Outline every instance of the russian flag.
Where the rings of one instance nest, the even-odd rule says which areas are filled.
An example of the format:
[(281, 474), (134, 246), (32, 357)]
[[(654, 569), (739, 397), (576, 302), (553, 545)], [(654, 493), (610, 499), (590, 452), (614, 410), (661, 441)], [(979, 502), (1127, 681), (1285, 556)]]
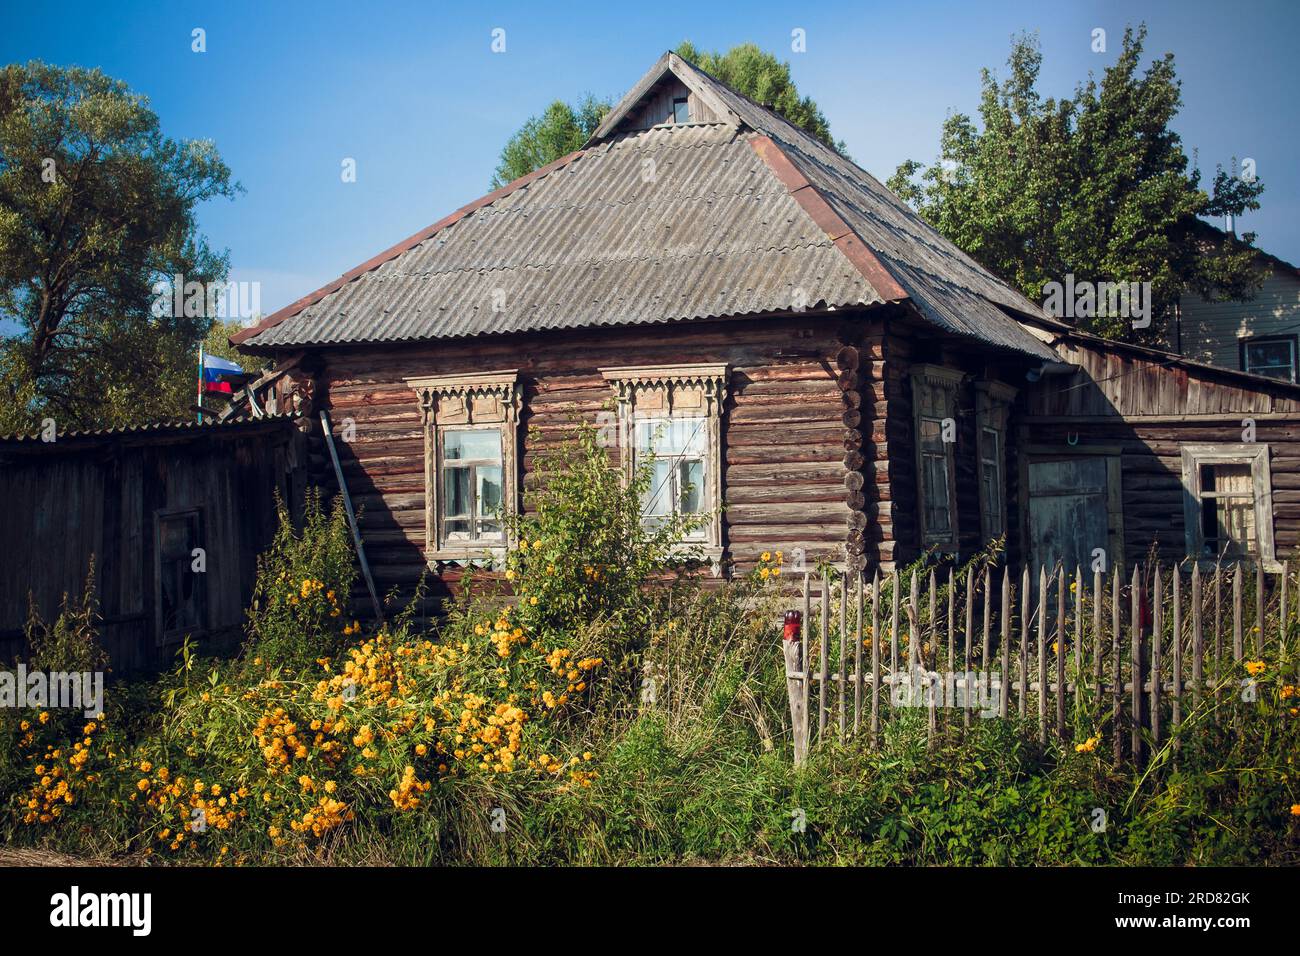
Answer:
[(205, 354), (203, 358), (203, 379), (205, 392), (229, 395), (233, 394), (231, 379), (239, 379), (247, 375), (241, 367), (234, 363), (215, 356)]

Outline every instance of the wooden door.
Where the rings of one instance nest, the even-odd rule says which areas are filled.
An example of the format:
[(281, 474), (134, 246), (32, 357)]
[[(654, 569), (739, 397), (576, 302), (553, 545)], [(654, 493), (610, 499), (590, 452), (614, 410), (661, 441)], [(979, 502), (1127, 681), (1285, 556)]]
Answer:
[(1113, 499), (1118, 460), (1104, 455), (1062, 455), (1030, 460), (1028, 473), (1030, 554), (1034, 571), (1045, 566), (1050, 572), (1060, 562), (1071, 575), (1076, 567), (1091, 571), (1095, 549), (1103, 549), (1107, 556), (1106, 569), (1120, 556), (1111, 554), (1117, 532), (1111, 517), (1118, 505)]

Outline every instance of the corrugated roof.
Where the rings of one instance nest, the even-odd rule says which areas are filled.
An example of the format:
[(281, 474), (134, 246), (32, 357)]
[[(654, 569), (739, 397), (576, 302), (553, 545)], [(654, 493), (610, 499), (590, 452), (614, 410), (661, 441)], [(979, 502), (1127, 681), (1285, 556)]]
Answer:
[(1000, 280), (939, 233), (871, 175), (810, 134), (680, 58), (672, 57), (673, 70), (688, 84), (706, 85), (743, 123), (773, 139), (784, 154), (899, 283), (924, 317), (946, 331), (975, 338), (1049, 360), (1056, 358), (1047, 346), (1002, 309), (1009, 309), (1036, 317), (1043, 316), (1042, 309)]
[[(822, 143), (673, 55), (666, 55), (609, 117), (589, 146), (472, 204), (233, 339), (256, 348), (449, 338), (495, 333), (652, 323), (787, 311), (799, 308), (862, 306), (910, 298), (922, 317), (944, 330), (1050, 361), (1055, 355), (1002, 308), (1038, 315), (1040, 311), (938, 235), (877, 181)], [(619, 116), (669, 71), (720, 109), (725, 121), (620, 132)], [(768, 139), (780, 153), (762, 149)]]
[(17, 444), (44, 444), (56, 449), (60, 441), (79, 439), (108, 439), (112, 438), (225, 431), (271, 426), (280, 422), (291, 422), (301, 418), (300, 412), (264, 416), (259, 419), (216, 421), (210, 419), (201, 423), (192, 420), (152, 422), (139, 425), (85, 430), (58, 431), (55, 442), (44, 442), (39, 432), (31, 434), (16, 433), (0, 435), (0, 443)]

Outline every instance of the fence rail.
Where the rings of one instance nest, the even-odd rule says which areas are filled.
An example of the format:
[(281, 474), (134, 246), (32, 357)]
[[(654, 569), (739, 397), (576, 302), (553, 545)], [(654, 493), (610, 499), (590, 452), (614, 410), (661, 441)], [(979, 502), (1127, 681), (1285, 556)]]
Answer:
[(803, 576), (801, 612), (787, 612), (783, 643), (796, 764), (821, 740), (865, 737), (870, 747), (879, 744), (882, 722), (905, 708), (924, 708), (931, 744), (987, 718), (1036, 720), (1038, 741), (1075, 740), (1087, 749), (1108, 745), (1115, 759), (1142, 762), (1205, 706), (1235, 697), (1251, 700), (1253, 685), (1244, 663), (1265, 652), (1271, 642), (1282, 659), (1298, 620), (1290, 599), (1291, 571), (1284, 562), (1278, 572), (1243, 564), (1209, 566), (1190, 561), (1174, 567), (1157, 563), (1135, 566), (1126, 580), (1120, 574), (1040, 567), (1036, 576), (1004, 566), (915, 570), (909, 573)]

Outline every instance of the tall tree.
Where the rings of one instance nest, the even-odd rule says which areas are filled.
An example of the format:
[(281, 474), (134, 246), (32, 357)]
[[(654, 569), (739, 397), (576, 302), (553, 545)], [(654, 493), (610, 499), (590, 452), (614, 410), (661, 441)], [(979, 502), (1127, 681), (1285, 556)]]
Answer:
[[(725, 53), (699, 51), (690, 41), (684, 41), (675, 51), (678, 55), (758, 102), (771, 108), (792, 122), (842, 152), (845, 147), (832, 139), (826, 119), (812, 98), (800, 97), (791, 76), (789, 64), (749, 43), (734, 47)], [(557, 99), (541, 115), (532, 117), (507, 142), (491, 181), (491, 188), (496, 189), (580, 148), (596, 130), (614, 104), (587, 94), (573, 106)]]
[(552, 102), (541, 115), (530, 118), (506, 143), (491, 181), (491, 188), (496, 189), (582, 147), (598, 127), (613, 105), (608, 100), (599, 100), (587, 93), (575, 106), (559, 100)]
[(902, 163), (887, 184), (945, 236), (1034, 301), (1044, 301), (1045, 283), (1074, 281), (1151, 282), (1153, 323), (1149, 329), (1135, 328), (1130, 318), (1113, 314), (1079, 318), (1079, 324), (1106, 336), (1141, 342), (1161, 339), (1163, 317), (1180, 294), (1189, 288), (1209, 298), (1248, 298), (1263, 278), (1253, 261), (1253, 233), (1235, 237), (1208, 228), (1197, 217), (1218, 217), (1258, 209), (1263, 182), (1218, 169), (1208, 194), (1169, 125), (1182, 104), (1172, 53), (1154, 60), (1143, 73), (1139, 70), (1147, 28), (1126, 29), (1118, 58), (1098, 83), (1091, 77), (1068, 99), (1043, 98), (1036, 88), (1042, 56), (1035, 40), (1022, 36), (1012, 44), (1008, 78), (1000, 84), (990, 70), (982, 71), (981, 129), (965, 114), (953, 114), (942, 126), (939, 161), (927, 168), (913, 159)]
[(179, 274), (188, 282), (219, 282), (227, 272), (227, 256), (212, 251), (198, 231), (194, 209), (205, 199), (234, 196), (239, 190), (211, 141), (176, 142), (165, 137), (146, 99), (97, 69), (63, 68), (34, 61), (0, 70), (0, 430), (22, 429), (47, 416), (62, 428), (116, 425), (188, 413), (184, 388), (195, 347), (207, 332), (213, 316), (153, 309), (156, 281)]

